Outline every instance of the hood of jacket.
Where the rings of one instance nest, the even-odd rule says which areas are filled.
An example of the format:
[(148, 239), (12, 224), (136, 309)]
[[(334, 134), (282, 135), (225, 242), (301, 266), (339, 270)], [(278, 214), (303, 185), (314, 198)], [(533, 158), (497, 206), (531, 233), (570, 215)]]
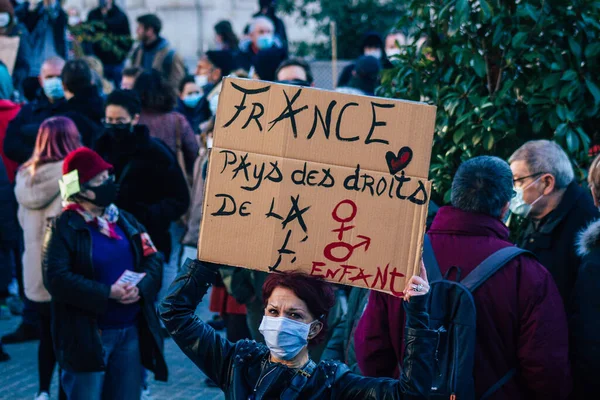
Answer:
[(18, 110), (21, 106), (20, 104), (16, 103), (13, 102), (9, 100), (1, 99), (0, 102), (0, 112), (10, 111), (14, 110)]
[(582, 257), (588, 254), (593, 250), (600, 247), (600, 219), (593, 222), (586, 228), (580, 232), (577, 238), (576, 244), (577, 254)]
[(58, 180), (62, 177), (62, 171), (63, 161), (58, 161), (44, 164), (39, 166), (33, 175), (31, 167), (20, 169), (17, 175), (15, 193), (17, 200), (20, 205), (29, 209), (36, 210), (42, 209), (46, 207), (60, 195)]

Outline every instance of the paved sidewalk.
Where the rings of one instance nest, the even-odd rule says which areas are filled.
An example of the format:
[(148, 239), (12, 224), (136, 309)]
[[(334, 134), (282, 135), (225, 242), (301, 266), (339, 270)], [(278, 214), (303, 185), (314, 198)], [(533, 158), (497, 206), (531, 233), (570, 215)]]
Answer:
[[(169, 383), (156, 382), (151, 379), (150, 384), (153, 399), (158, 400), (164, 399), (173, 400), (220, 400), (225, 398), (220, 389), (206, 387), (204, 383), (205, 377), (200, 371), (179, 349), (170, 339), (165, 341), (165, 353), (169, 370)], [(7, 362), (0, 363), (0, 400), (32, 400), (37, 389), (37, 351), (38, 341), (15, 345), (5, 345), (5, 351), (13, 358)], [(6, 321), (0, 321), (0, 336), (12, 331), (17, 327), (20, 318), (12, 318)], [(197, 313), (205, 319), (209, 315), (207, 301), (199, 305)], [(52, 400), (57, 399), (57, 379), (56, 374), (52, 386)]]

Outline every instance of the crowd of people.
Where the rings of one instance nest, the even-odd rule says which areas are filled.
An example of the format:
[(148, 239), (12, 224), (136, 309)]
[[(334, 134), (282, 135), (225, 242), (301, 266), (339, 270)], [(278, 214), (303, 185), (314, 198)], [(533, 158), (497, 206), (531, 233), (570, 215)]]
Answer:
[[(98, 43), (78, 43), (66, 29), (83, 23), (77, 12), (63, 10), (59, 0), (30, 2), (0, 0), (0, 36), (20, 37), (13, 71), (0, 62), (0, 319), (21, 316), (18, 328), (0, 339), (0, 361), (9, 360), (10, 344), (39, 340), (37, 400), (49, 399), (52, 377), (58, 365), (60, 399), (151, 399), (150, 378), (166, 382), (169, 370), (163, 353), (163, 341), (170, 336), (206, 375), (205, 385), (220, 387), (230, 398), (342, 399), (464, 398), (475, 399), (585, 399), (600, 389), (596, 374), (600, 369), (600, 343), (594, 328), (600, 315), (600, 211), (600, 158), (591, 161), (586, 188), (577, 182), (571, 162), (562, 147), (545, 139), (525, 143), (507, 161), (489, 155), (464, 161), (453, 178), (451, 204), (441, 207), (431, 203), (421, 275), (409, 279), (403, 298), (361, 288), (330, 285), (298, 273), (272, 274), (193, 261), (198, 240), (208, 156), (223, 77), (234, 76), (304, 86), (316, 86), (310, 65), (302, 59), (290, 57), (285, 25), (275, 14), (275, 0), (259, 0), (259, 9), (238, 38), (228, 20), (214, 25), (216, 48), (202, 54), (192, 72), (162, 33), (162, 21), (153, 13), (137, 17), (134, 42), (127, 16), (112, 0), (102, 0), (87, 16), (102, 32), (120, 36), (115, 52)], [(382, 69), (389, 68), (407, 38), (399, 33), (365, 32), (361, 55), (340, 73), (337, 92), (374, 96)], [(201, 322), (193, 313), (211, 285), (210, 304), (214, 319)], [(526, 222), (514, 246), (508, 226), (517, 217)], [(142, 274), (136, 286), (120, 279), (126, 273)], [(79, 46), (86, 55), (76, 58), (73, 46)]]

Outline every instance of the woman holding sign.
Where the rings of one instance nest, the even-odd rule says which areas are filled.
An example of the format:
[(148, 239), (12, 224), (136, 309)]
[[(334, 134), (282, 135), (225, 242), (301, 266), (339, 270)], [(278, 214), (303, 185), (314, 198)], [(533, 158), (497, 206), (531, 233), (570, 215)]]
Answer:
[(380, 378), (367, 378), (351, 373), (346, 365), (335, 362), (314, 363), (308, 356), (308, 342), (317, 342), (325, 336), (328, 313), (334, 302), (334, 292), (328, 283), (297, 272), (270, 274), (263, 287), (264, 316), (260, 328), (267, 346), (251, 341), (228, 342), (195, 315), (195, 309), (216, 277), (218, 266), (188, 259), (182, 272), (170, 288), (170, 293), (160, 306), (161, 317), (176, 343), (199, 368), (224, 391), (227, 399), (362, 399), (375, 400), (426, 399), (431, 387), (435, 347), (437, 340), (436, 332), (428, 330), (429, 317), (425, 310), (429, 287), (423, 267), (421, 277), (414, 276), (408, 281), (406, 290), (407, 308), (407, 333), (403, 375), (399, 381)]
[(52, 296), (52, 330), (58, 362), (63, 370), (61, 380), (68, 399), (98, 400), (102, 398), (127, 400), (140, 398), (142, 385), (142, 365), (155, 373), (156, 380), (167, 380), (167, 370), (162, 351), (158, 319), (152, 304), (161, 285), (162, 259), (144, 228), (135, 218), (114, 206), (117, 187), (110, 172), (113, 168), (91, 149), (81, 148), (70, 153), (64, 160), (60, 190), (64, 203), (63, 212), (50, 226), (45, 240), (43, 262), (45, 285)]

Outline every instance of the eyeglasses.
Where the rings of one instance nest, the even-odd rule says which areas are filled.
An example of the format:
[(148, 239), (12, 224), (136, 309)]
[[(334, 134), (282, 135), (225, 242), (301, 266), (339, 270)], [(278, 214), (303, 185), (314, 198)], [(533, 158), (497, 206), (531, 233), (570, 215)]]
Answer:
[(524, 181), (526, 179), (539, 176), (545, 174), (545, 172), (541, 172), (533, 174), (524, 177), (513, 179), (513, 184), (515, 184), (518, 182)]

